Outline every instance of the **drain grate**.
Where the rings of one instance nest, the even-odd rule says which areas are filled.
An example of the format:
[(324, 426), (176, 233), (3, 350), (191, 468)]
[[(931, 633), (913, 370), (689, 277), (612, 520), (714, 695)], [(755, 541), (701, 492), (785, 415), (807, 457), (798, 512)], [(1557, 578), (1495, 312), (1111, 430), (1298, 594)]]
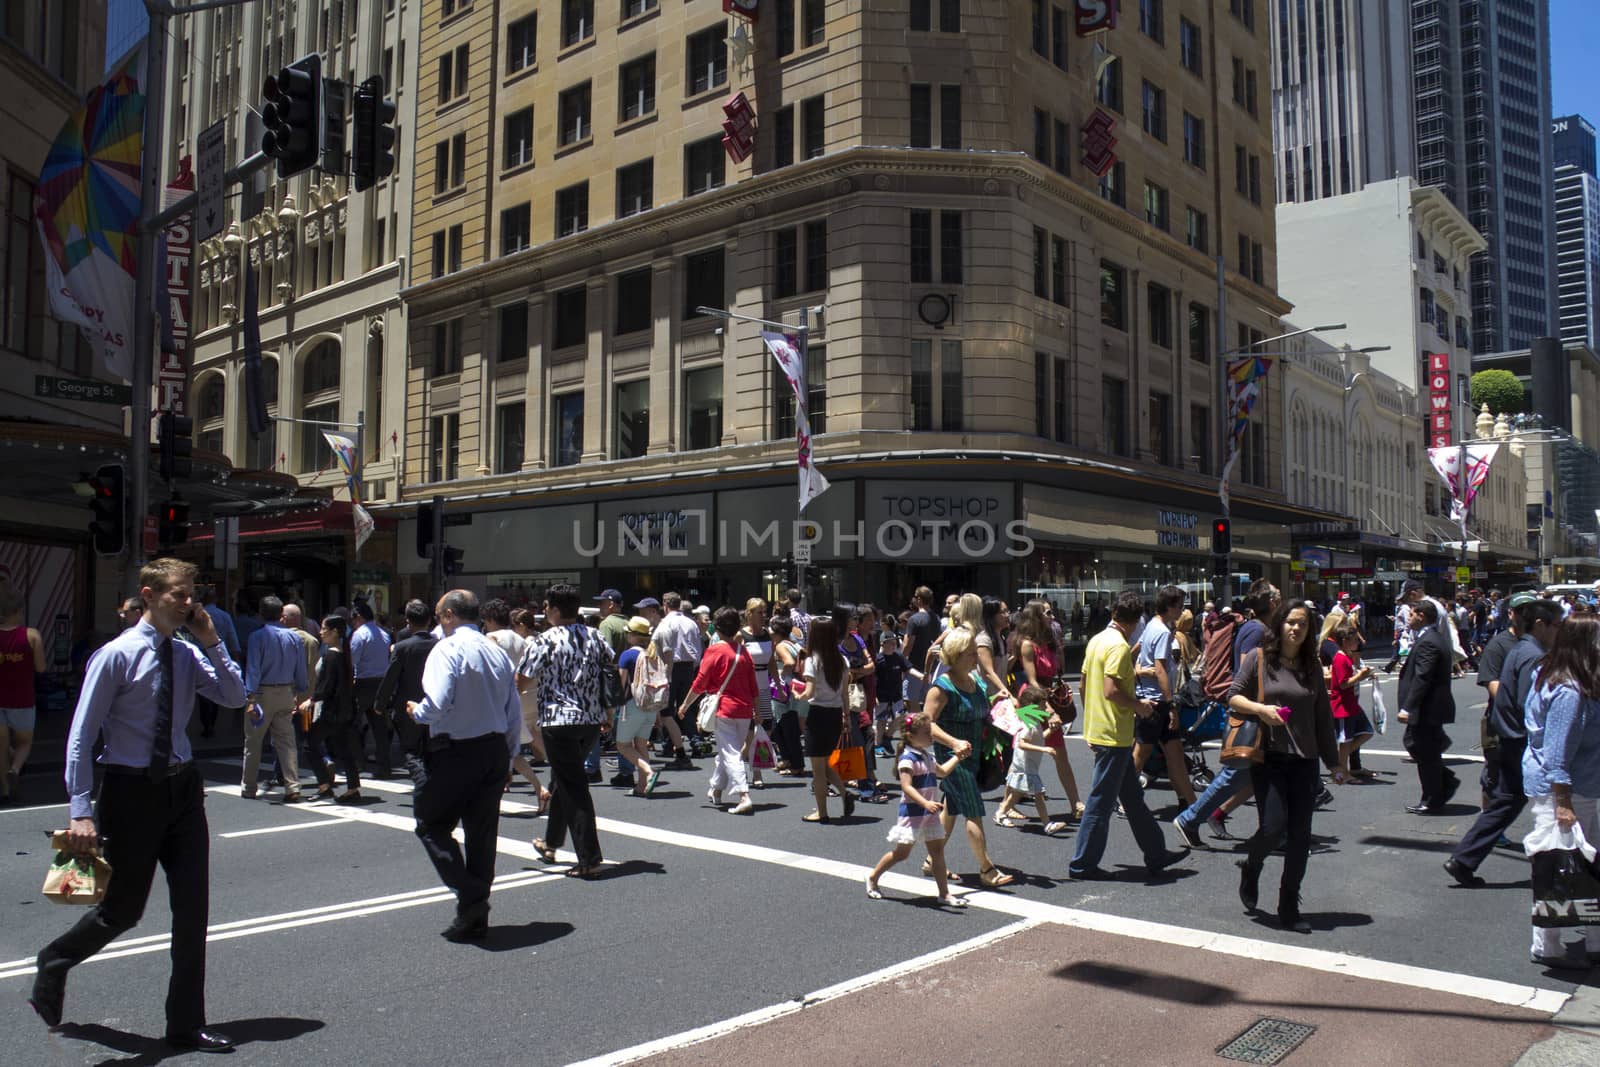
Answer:
[(1242, 1033), (1219, 1048), (1217, 1053), (1221, 1058), (1245, 1063), (1268, 1065), (1278, 1064), (1315, 1032), (1316, 1026), (1264, 1017), (1254, 1023)]

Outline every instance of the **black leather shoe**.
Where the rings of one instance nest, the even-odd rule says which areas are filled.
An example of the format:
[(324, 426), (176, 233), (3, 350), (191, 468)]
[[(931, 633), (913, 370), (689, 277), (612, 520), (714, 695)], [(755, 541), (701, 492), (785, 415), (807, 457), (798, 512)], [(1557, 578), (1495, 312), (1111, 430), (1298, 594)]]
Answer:
[(441, 936), (454, 943), (483, 940), (487, 934), (488, 928), (487, 917), (489, 913), (489, 904), (483, 903), (472, 907), (458, 913), (452, 924), (443, 931)]
[(1408, 814), (1417, 815), (1433, 815), (1440, 814), (1439, 808), (1434, 806), (1422, 804), (1408, 806), (1404, 809)]
[(1239, 897), (1247, 913), (1255, 913), (1258, 909), (1260, 868), (1251, 866), (1247, 860), (1239, 860), (1236, 864), (1240, 871)]
[(1310, 934), (1312, 929), (1308, 921), (1303, 918), (1297, 910), (1280, 910), (1278, 918), (1280, 928), (1290, 932), (1301, 934)]
[(201, 1028), (181, 1034), (166, 1034), (165, 1041), (169, 1046), (179, 1049), (210, 1053), (230, 1052), (235, 1047), (233, 1041), (223, 1034)]
[(1443, 862), (1443, 869), (1461, 886), (1471, 888), (1481, 887), (1486, 884), (1485, 880), (1476, 874), (1473, 870), (1452, 857)]
[(1167, 851), (1154, 862), (1146, 865), (1148, 873), (1152, 876), (1157, 876), (1171, 866), (1184, 859), (1189, 855), (1189, 849)]
[(1442, 792), (1435, 807), (1442, 807), (1449, 803), (1460, 787), (1461, 782), (1458, 776), (1451, 775), (1445, 781)]
[(50, 1029), (61, 1025), (64, 1003), (65, 978), (53, 977), (41, 970), (37, 973), (28, 1001), (33, 1008)]
[(1100, 867), (1091, 867), (1079, 872), (1068, 871), (1068, 878), (1073, 881), (1114, 881), (1117, 875)]

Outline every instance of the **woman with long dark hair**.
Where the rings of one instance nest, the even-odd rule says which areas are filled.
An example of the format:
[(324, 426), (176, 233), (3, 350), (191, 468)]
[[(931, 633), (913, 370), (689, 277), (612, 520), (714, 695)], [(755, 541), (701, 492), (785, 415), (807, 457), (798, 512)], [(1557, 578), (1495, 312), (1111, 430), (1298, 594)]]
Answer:
[(803, 777), (805, 773), (805, 752), (803, 736), (805, 705), (796, 697), (793, 685), (802, 671), (805, 647), (794, 636), (791, 618), (787, 615), (778, 615), (768, 625), (773, 638), (773, 658), (770, 665), (773, 713), (776, 719), (773, 737), (780, 756), (778, 772), (783, 777)]
[(320, 799), (334, 799), (334, 767), (323, 755), (324, 747), (345, 769), (347, 790), (336, 799), (344, 804), (360, 799), (359, 759), (360, 745), (356, 731), (352, 666), (346, 651), (349, 624), (342, 616), (330, 615), (322, 620), (320, 637), (325, 648), (316, 668), (316, 679), (312, 697), (302, 704), (302, 710), (313, 714), (313, 721), (306, 735), (319, 788), (317, 795)]
[[(1030, 600), (1020, 613), (1012, 637), (1008, 676), (1018, 691), (1027, 686), (1035, 686), (1049, 694), (1061, 674), (1062, 654), (1051, 625), (1052, 606), (1045, 600)], [(1069, 761), (1065, 741), (1066, 728), (1059, 715), (1052, 710), (1047, 726), (1045, 739), (1070, 806), (1072, 818), (1081, 818), (1084, 806), (1080, 800), (1074, 773)]]
[(975, 639), (979, 676), (983, 682), (991, 701), (1009, 698), (1013, 695), (1001, 672), (1008, 659), (1007, 636), (1011, 628), (1011, 617), (1007, 604), (998, 598), (984, 596), (982, 600), (981, 617), (976, 627)]
[(811, 619), (806, 650), (800, 669), (802, 687), (796, 696), (809, 704), (805, 725), (806, 754), (811, 767), (815, 810), (803, 817), (803, 821), (822, 824), (830, 821), (827, 806), (828, 786), (831, 781), (841, 794), (845, 817), (853, 814), (855, 802), (847, 784), (829, 764), (829, 758), (837, 747), (843, 730), (845, 697), (849, 676), (849, 666), (839, 648), (839, 629), (831, 617), (818, 615)]
[[(1569, 830), (1576, 824), (1589, 844), (1600, 844), (1600, 695), (1600, 622), (1591, 616), (1574, 616), (1559, 625), (1549, 651), (1537, 667), (1524, 711), (1528, 742), (1522, 759), (1523, 787), (1535, 820), (1529, 840), (1548, 838), (1554, 829)], [(1586, 969), (1589, 958), (1570, 959), (1564, 954), (1559, 928), (1546, 928), (1532, 927), (1531, 959), (1541, 965)], [(1585, 947), (1590, 958), (1600, 953), (1600, 926), (1585, 926)]]
[(1308, 861), (1313, 811), (1321, 785), (1317, 764), (1319, 757), (1338, 785), (1344, 782), (1331, 707), (1315, 640), (1316, 620), (1304, 602), (1283, 602), (1272, 615), (1258, 650), (1242, 661), (1228, 694), (1228, 707), (1237, 715), (1259, 718), (1264, 735), (1265, 760), (1250, 767), (1259, 820), (1258, 830), (1247, 842), (1247, 857), (1237, 863), (1241, 870), (1240, 897), (1247, 911), (1256, 912), (1260, 875), (1267, 857), (1285, 837), (1283, 870), (1279, 886), (1278, 919), (1283, 929), (1309, 934), (1310, 926), (1300, 915), (1300, 891)]

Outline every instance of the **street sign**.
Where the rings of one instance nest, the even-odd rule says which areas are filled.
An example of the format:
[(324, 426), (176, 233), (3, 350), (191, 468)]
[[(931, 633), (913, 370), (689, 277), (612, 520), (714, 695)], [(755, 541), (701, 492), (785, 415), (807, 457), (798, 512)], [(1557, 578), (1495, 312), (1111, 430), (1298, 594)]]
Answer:
[(158, 548), (158, 523), (155, 515), (145, 515), (143, 520), (142, 543), (144, 553), (148, 556), (156, 552)]
[(226, 168), (226, 120), (219, 120), (200, 133), (197, 142), (197, 203), (195, 215), (195, 242), (208, 240), (222, 232), (225, 224), (224, 196)]
[(794, 547), (793, 554), (794, 562), (798, 565), (811, 565), (812, 561), (812, 545), (802, 541), (796, 543)]
[(1456, 569), (1456, 580), (1457, 584), (1466, 585), (1471, 584), (1472, 576), (1471, 568), (1466, 566), (1458, 566)]
[(132, 405), (132, 390), (130, 386), (92, 380), (35, 375), (36, 395), (42, 398), (121, 405)]
[(443, 525), (446, 527), (453, 527), (470, 526), (473, 522), (473, 514), (469, 512), (459, 512), (455, 513), (446, 513), (443, 518)]

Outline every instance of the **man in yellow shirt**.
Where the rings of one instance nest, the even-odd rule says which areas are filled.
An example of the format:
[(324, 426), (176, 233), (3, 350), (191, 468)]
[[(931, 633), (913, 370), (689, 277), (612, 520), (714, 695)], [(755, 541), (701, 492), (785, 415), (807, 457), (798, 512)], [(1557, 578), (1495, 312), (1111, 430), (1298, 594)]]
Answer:
[(1086, 647), (1082, 678), (1084, 733), (1095, 759), (1085, 813), (1078, 829), (1076, 851), (1069, 865), (1069, 877), (1075, 880), (1104, 880), (1115, 876), (1100, 867), (1110, 825), (1119, 800), (1152, 877), (1186, 855), (1187, 851), (1169, 851), (1158, 823), (1146, 805), (1133, 763), (1134, 720), (1154, 714), (1154, 704), (1136, 699), (1134, 663), (1129, 638), (1141, 618), (1142, 604), (1138, 594), (1127, 590), (1116, 598), (1109, 627), (1092, 638)]

